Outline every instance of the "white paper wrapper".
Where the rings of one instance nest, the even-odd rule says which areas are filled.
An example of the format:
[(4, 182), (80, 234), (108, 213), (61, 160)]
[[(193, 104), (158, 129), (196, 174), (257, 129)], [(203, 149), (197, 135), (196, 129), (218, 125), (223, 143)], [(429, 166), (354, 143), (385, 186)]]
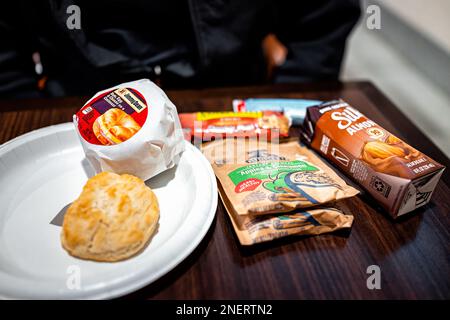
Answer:
[(180, 158), (185, 146), (181, 127), (175, 105), (169, 99), (165, 93), (156, 85), (147, 78), (136, 81), (121, 84), (112, 88), (99, 92), (87, 102), (85, 106), (103, 93), (120, 88), (130, 88), (139, 92), (146, 100), (148, 111), (147, 117), (143, 125), (132, 137), (125, 141), (114, 145), (101, 145), (88, 142), (80, 132), (78, 124), (80, 120), (78, 116), (74, 115), (74, 124), (87, 158), (96, 172), (109, 171), (121, 174), (126, 173), (134, 175), (146, 180), (178, 164)]

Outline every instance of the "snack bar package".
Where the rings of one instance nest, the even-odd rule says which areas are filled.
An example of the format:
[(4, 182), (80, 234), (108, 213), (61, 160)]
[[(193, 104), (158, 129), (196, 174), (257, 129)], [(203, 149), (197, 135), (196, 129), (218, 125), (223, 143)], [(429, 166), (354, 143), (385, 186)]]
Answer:
[(272, 98), (271, 98), (251, 98), (247, 99), (236, 99), (232, 101), (234, 112), (255, 111), (266, 111), (268, 110), (282, 112), (285, 116), (291, 120), (292, 125), (300, 125), (303, 123), (307, 107), (322, 103), (322, 101), (315, 100), (301, 99)]
[(425, 204), (430, 201), (433, 191), (444, 169), (443, 166), (409, 145), (369, 119), (345, 102), (341, 101), (332, 101), (308, 108), (306, 117), (304, 122), (302, 135), (305, 141), (335, 164), (344, 172), (360, 184), (395, 218), (411, 211)]
[(299, 145), (296, 141), (276, 144), (254, 139), (224, 139), (202, 145), (202, 151), (212, 164), (213, 169), (223, 188), (226, 195), (238, 215), (256, 215), (286, 212), (299, 208), (309, 207), (322, 204), (357, 195), (358, 191), (344, 182), (339, 176), (308, 149)]
[(163, 91), (153, 83), (146, 79), (124, 83), (109, 89), (99, 92), (84, 105), (72, 118), (87, 158), (97, 173), (104, 171), (114, 172), (119, 174), (126, 173), (134, 175), (146, 180), (172, 167), (177, 164), (185, 147), (183, 136), (176, 108)]
[(269, 139), (276, 137), (287, 137), (289, 133), (290, 121), (280, 112), (265, 111), (251, 112), (240, 112), (225, 111), (221, 112), (208, 112), (182, 113), (179, 115), (182, 126), (186, 133), (191, 133), (187, 137), (194, 137), (206, 141), (219, 137), (221, 138), (230, 137), (256, 137), (263, 136)]
[(298, 210), (283, 214), (263, 215), (247, 215), (243, 216), (236, 213), (232, 205), (224, 193), (223, 189), (219, 185), (219, 193), (229, 216), (240, 243), (243, 245), (251, 245), (263, 242), (271, 241), (278, 238), (296, 235), (317, 235), (351, 227), (354, 219), (352, 215), (344, 214), (344, 212), (348, 210), (342, 202), (334, 203), (332, 207), (316, 207), (309, 209)]

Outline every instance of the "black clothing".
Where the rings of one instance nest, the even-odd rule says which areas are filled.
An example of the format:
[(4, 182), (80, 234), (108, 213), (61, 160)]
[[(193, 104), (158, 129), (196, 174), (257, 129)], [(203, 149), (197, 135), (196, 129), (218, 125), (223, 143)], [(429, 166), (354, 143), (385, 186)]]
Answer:
[[(274, 82), (294, 82), (337, 79), (344, 49), (346, 38), (359, 17), (359, 6), (356, 0), (271, 1), (267, 0), (166, 0), (160, 1), (138, 0), (48, 0), (36, 1), (14, 0), (1, 5), (0, 21), (0, 97), (13, 96), (32, 96), (39, 95), (36, 88), (37, 77), (31, 57), (33, 52), (40, 52), (44, 73), (48, 78), (45, 94), (51, 96), (90, 94), (121, 82), (144, 78), (156, 79), (155, 70), (161, 69), (160, 79), (163, 88), (256, 84), (265, 81), (266, 68), (261, 45), (262, 40), (268, 33), (274, 33), (288, 49), (287, 61), (274, 72)], [(74, 4), (80, 7), (81, 29), (68, 29), (66, 22), (71, 15), (66, 9)]]

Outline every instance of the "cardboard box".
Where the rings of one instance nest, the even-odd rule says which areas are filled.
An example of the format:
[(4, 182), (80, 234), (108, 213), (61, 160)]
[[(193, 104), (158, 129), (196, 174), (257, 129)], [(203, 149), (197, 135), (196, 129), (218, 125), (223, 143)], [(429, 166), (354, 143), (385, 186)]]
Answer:
[(302, 139), (326, 158), (332, 162), (347, 175), (362, 186), (367, 191), (395, 218), (412, 211), (428, 203), (445, 167), (398, 138), (366, 117), (357, 110), (342, 100), (335, 100), (308, 108), (302, 129)]

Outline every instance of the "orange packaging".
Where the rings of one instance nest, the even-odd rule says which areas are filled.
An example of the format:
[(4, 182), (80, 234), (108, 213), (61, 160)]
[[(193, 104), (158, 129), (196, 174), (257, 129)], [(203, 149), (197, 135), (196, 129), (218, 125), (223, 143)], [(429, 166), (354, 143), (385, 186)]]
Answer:
[(350, 177), (361, 185), (395, 218), (428, 203), (445, 167), (409, 145), (380, 126), (340, 99), (308, 108), (302, 131), (302, 137), (312, 148), (318, 151), (337, 166)]
[(206, 112), (184, 113), (179, 114), (180, 121), (186, 138), (198, 138), (204, 141), (209, 141), (213, 138), (238, 137), (266, 137), (270, 139), (274, 137), (288, 137), (290, 122), (281, 112), (267, 111), (244, 112), (222, 111), (220, 112)]

